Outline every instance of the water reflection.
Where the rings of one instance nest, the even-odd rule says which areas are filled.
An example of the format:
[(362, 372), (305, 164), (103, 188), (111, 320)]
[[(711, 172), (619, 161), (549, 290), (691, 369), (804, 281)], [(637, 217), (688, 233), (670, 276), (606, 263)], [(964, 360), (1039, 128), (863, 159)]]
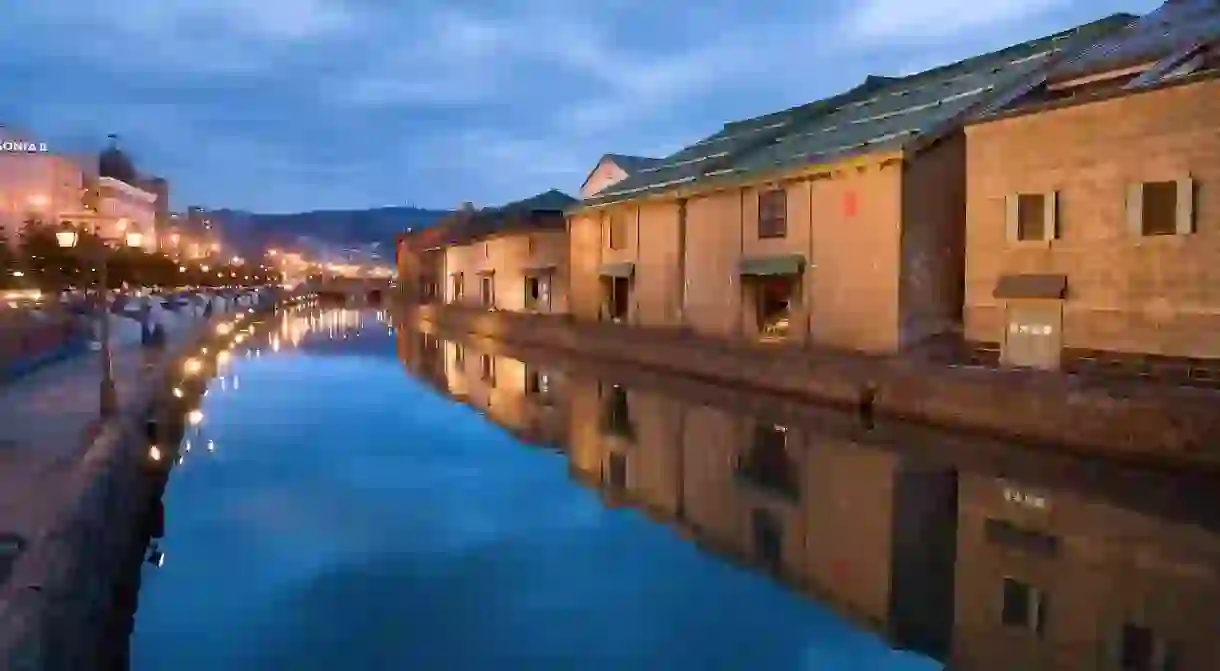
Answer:
[(1210, 479), (1149, 473), (899, 425), (861, 427), (857, 418), (696, 383), (510, 348), (490, 341), (441, 339), (437, 334), (398, 328), (397, 353), (409, 372), (447, 395), (471, 406), (524, 440), (565, 450), (571, 476), (595, 489), (607, 504), (633, 506), (704, 548), (770, 574), (890, 642), (947, 661), (952, 669), (1202, 671), (1220, 668), (1220, 491)]

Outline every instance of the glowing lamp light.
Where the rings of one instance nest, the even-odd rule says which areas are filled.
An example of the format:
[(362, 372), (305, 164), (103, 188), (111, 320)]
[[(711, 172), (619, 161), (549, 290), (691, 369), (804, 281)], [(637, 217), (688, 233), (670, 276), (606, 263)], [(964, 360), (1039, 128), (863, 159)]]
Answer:
[(191, 411), (188, 415), (188, 422), (192, 425), (196, 425), (200, 424), (203, 420), (204, 416), (201, 410), (196, 409)]
[(125, 237), (127, 246), (135, 248), (143, 246), (143, 234), (138, 231), (129, 231)]
[(71, 248), (75, 247), (79, 239), (79, 235), (77, 231), (74, 227), (64, 224), (55, 234), (57, 244), (62, 248)]
[(180, 388), (174, 388), (173, 393), (174, 397), (180, 399), (184, 397), (184, 391)]
[(192, 358), (184, 361), (184, 372), (191, 376), (199, 373), (202, 371), (203, 363), (198, 359)]
[(151, 460), (156, 461), (160, 461), (162, 458), (162, 453), (160, 449), (156, 446), (151, 446), (149, 452), (149, 456)]

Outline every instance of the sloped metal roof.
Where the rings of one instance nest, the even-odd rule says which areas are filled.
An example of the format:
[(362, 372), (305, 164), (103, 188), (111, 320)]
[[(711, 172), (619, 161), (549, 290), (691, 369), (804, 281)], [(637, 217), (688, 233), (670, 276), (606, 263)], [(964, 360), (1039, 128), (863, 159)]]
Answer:
[(900, 148), (921, 135), (933, 134), (964, 114), (991, 105), (1066, 54), (1075, 55), (1105, 35), (1128, 25), (1136, 16), (1117, 14), (1076, 28), (913, 75), (901, 77), (870, 76), (858, 86), (842, 94), (791, 109), (728, 124), (716, 134), (698, 142), (582, 202), (582, 205), (599, 205), (628, 200), (693, 183), (712, 183), (865, 153)]
[(1169, 0), (1156, 10), (1135, 20), (1123, 30), (1118, 31), (1099, 41), (1088, 53), (1054, 68), (1048, 75), (1051, 80), (1066, 80), (1162, 59), (1202, 42), (1220, 38), (1220, 0)]

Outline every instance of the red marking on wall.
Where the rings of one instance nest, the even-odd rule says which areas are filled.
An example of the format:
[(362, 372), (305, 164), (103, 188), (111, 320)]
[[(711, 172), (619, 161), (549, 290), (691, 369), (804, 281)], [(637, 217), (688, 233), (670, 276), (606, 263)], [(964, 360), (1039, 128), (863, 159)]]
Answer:
[(843, 200), (842, 202), (844, 215), (847, 217), (855, 217), (858, 208), (857, 195), (855, 192), (848, 192), (843, 196)]

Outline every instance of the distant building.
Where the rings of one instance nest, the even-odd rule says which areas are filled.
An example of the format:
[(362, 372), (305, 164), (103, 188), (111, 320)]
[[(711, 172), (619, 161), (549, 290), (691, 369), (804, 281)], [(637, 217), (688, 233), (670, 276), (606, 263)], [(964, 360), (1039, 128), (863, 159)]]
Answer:
[[(25, 222), (31, 218), (54, 223), (62, 213), (80, 210), (84, 178), (81, 166), (66, 156), (47, 152), (45, 151), (0, 151), (0, 241), (16, 245)], [(30, 142), (29, 138), (9, 127), (0, 125), (0, 141), (21, 143)]]
[(426, 301), (441, 299), (449, 303), (477, 305), (489, 309), (554, 313), (567, 312), (568, 247), (563, 211), (577, 201), (566, 194), (553, 190), (503, 206), (476, 210), (470, 203), (430, 227), (403, 234), (397, 256), (399, 278), (405, 288)]

